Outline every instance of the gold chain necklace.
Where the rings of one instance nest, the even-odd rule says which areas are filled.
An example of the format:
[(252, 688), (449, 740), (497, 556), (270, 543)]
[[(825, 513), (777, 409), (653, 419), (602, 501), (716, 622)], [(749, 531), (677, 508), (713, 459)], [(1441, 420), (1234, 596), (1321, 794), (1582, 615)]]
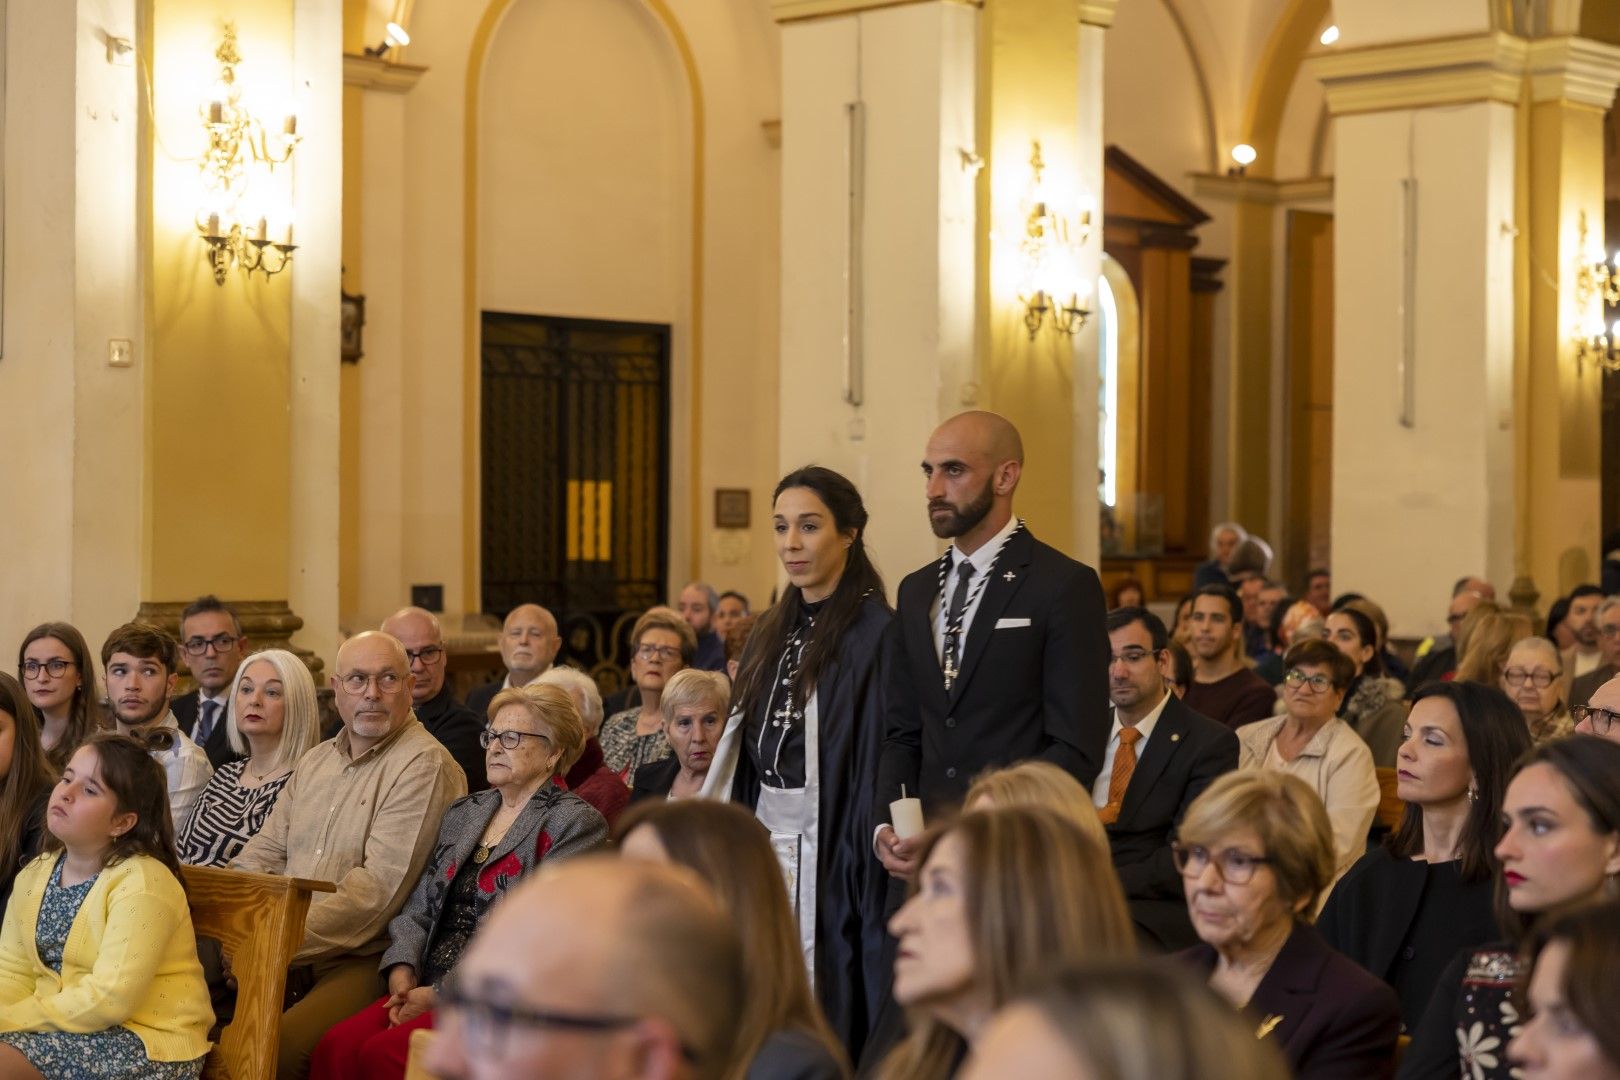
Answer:
[[(473, 860), (476, 865), (481, 865), (486, 862), (495, 847), (499, 845), (515, 821), (517, 814), (514, 814), (497, 836), (490, 838), (487, 829), (484, 837), (473, 854)], [(491, 825), (495, 824), (492, 819)]]

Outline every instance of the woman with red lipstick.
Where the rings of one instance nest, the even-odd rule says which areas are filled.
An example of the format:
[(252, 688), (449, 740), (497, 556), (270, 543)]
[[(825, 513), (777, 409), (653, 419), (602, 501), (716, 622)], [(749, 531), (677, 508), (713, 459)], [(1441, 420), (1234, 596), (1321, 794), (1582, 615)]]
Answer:
[(1389, 984), (1400, 997), (1403, 1027), (1415, 1028), (1443, 971), (1461, 949), (1494, 940), (1499, 934), (1491, 897), (1497, 868), (1493, 850), (1501, 833), (1502, 799), (1517, 762), (1531, 747), (1531, 739), (1512, 702), (1498, 690), (1478, 683), (1430, 683), (1417, 692), (1397, 753), (1398, 793), (1406, 805), (1401, 824), (1382, 846), (1363, 856), (1334, 888), (1316, 925), (1329, 944)]
[(853, 1060), (858, 1060), (873, 1019), (887, 996), (883, 965), (883, 907), (888, 879), (871, 855), (877, 766), (884, 735), (886, 666), (882, 639), (893, 618), (882, 579), (864, 546), (869, 515), (857, 489), (845, 476), (812, 465), (784, 476), (773, 495), (772, 522), (776, 551), (788, 578), (780, 600), (760, 616), (740, 662), (733, 712), (704, 785), (704, 794), (726, 795), (752, 809), (771, 836), (792, 891), (801, 944), (823, 1011)]
[(1501, 868), (1497, 895), (1500, 922), (1516, 939), (1461, 952), (1442, 975), (1401, 1067), (1401, 1080), (1467, 1077), (1473, 1080), (1502, 1080), (1515, 1075), (1507, 1055), (1507, 1043), (1521, 1032), (1523, 1002), (1514, 991), (1523, 971), (1519, 947), (1537, 918), (1558, 916), (1593, 902), (1620, 896), (1620, 744), (1590, 736), (1578, 735), (1544, 744), (1528, 754), (1508, 786), (1503, 804), (1504, 832), (1494, 851)]
[(651, 798), (675, 799), (699, 795), (725, 725), (730, 693), (730, 682), (720, 673), (688, 668), (681, 671), (669, 680), (661, 696), (660, 708), (664, 717), (664, 732), (674, 756), (641, 766), (634, 773), (630, 802)]

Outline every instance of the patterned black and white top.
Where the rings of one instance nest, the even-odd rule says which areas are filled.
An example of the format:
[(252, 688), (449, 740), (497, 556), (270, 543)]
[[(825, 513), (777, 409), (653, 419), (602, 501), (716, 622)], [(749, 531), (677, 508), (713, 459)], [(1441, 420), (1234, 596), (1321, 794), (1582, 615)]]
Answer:
[(194, 804), (177, 837), (178, 854), (183, 864), (205, 866), (226, 866), (263, 825), (292, 774), (287, 774), (257, 787), (242, 787), (241, 778), (247, 762), (241, 760), (228, 763), (216, 771)]
[(627, 786), (631, 785), (636, 770), (641, 766), (666, 759), (674, 754), (662, 727), (646, 735), (636, 734), (641, 709), (639, 705), (610, 716), (602, 725), (597, 738), (603, 750), (605, 767), (618, 773)]

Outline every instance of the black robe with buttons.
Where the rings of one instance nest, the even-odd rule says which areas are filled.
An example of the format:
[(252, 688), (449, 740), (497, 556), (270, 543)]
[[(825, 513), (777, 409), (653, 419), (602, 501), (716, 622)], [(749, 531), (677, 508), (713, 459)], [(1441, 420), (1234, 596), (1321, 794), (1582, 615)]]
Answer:
[[(888, 979), (881, 965), (887, 875), (873, 854), (872, 837), (880, 818), (874, 811), (878, 761), (884, 736), (884, 691), (886, 676), (882, 639), (894, 616), (883, 597), (868, 597), (817, 682), (819, 797), (815, 990), (828, 1021), (856, 1061), (886, 991)], [(731, 799), (753, 809), (758, 802), (762, 768), (757, 756), (761, 728), (770, 722), (764, 702), (744, 722)], [(804, 743), (795, 739), (801, 755)]]

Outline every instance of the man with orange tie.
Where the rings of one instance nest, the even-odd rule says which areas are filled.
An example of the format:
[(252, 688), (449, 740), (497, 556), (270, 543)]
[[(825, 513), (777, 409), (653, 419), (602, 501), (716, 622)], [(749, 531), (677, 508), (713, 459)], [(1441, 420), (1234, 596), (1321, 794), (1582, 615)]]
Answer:
[(1171, 665), (1166, 628), (1159, 618), (1143, 607), (1116, 609), (1106, 618), (1110, 642), (1109, 687), (1114, 717), (1102, 767), (1093, 786), (1093, 798), (1108, 835), (1114, 863), (1124, 888), (1140, 941), (1172, 952), (1198, 943), (1187, 913), (1182, 880), (1173, 861), (1169, 842), (1187, 807), (1218, 776), (1237, 767), (1240, 745), (1230, 728), (1190, 710), (1169, 688)]

